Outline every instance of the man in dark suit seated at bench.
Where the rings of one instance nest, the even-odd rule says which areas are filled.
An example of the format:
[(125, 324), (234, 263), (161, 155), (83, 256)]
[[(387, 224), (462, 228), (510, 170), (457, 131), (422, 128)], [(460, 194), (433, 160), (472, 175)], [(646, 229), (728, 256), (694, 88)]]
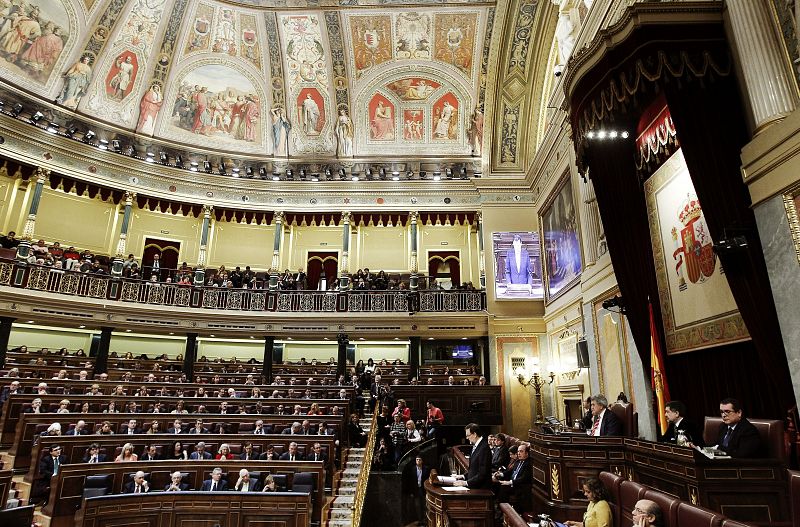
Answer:
[(222, 469), (218, 467), (213, 469), (210, 479), (204, 481), (200, 491), (228, 491), (227, 481), (222, 478)]
[(719, 426), (717, 448), (733, 458), (752, 458), (761, 456), (761, 441), (757, 428), (749, 421), (743, 417), (741, 405), (737, 399), (727, 398), (720, 401), (720, 413), (723, 423)]
[(82, 462), (85, 463), (101, 463), (106, 462), (107, 458), (106, 454), (99, 453), (100, 447), (98, 443), (92, 443), (89, 448), (87, 454), (83, 457)]
[(165, 492), (172, 492), (189, 491), (189, 484), (182, 482), (183, 476), (180, 471), (176, 471), (171, 474), (171, 482), (165, 486)]
[(133, 480), (127, 483), (123, 489), (123, 493), (128, 494), (133, 494), (148, 493), (150, 490), (149, 485), (145, 478), (145, 473), (142, 471), (137, 471), (134, 475)]

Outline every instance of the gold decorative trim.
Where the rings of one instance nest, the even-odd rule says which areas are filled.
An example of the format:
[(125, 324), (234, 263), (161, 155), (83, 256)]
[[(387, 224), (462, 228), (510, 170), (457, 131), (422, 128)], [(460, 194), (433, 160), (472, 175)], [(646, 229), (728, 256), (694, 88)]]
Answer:
[(800, 183), (797, 183), (782, 194), (790, 231), (793, 239), (795, 252), (798, 259), (798, 263), (800, 263), (800, 218), (798, 215), (798, 201), (800, 201)]
[(559, 468), (557, 464), (552, 464), (550, 470), (551, 484), (551, 488), (553, 499), (561, 499), (560, 477), (560, 473)]

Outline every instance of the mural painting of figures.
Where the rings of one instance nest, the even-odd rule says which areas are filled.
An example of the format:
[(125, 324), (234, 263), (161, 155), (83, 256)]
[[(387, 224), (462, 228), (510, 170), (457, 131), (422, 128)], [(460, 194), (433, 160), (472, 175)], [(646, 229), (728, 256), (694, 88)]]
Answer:
[(406, 141), (422, 141), (424, 137), (424, 111), (421, 109), (403, 109), (403, 139)]
[(437, 14), (435, 20), (435, 37), (434, 42), (435, 54), (434, 58), (453, 65), (467, 73), (472, 68), (478, 15), (474, 12), (466, 14)]
[(288, 156), (288, 143), (289, 133), (291, 129), (291, 124), (283, 113), (282, 108), (271, 108), (273, 141), (273, 154), (276, 156)]
[(67, 13), (61, 1), (53, 0), (16, 1), (0, 0), (0, 67), (22, 75), (38, 83), (46, 83), (68, 40), (70, 24)]
[(222, 65), (204, 65), (190, 72), (183, 79), (173, 101), (169, 103), (172, 107), (169, 122), (170, 127), (184, 136), (188, 135), (208, 137), (228, 142), (263, 143), (263, 123), (261, 102), (253, 83), (236, 70)]
[(155, 127), (155, 122), (157, 115), (163, 104), (163, 98), (160, 85), (154, 83), (143, 96), (140, 105), (140, 113), (136, 128), (137, 132), (142, 134), (153, 135)]
[(393, 141), (395, 138), (395, 129), (394, 106), (387, 98), (380, 94), (376, 94), (369, 103), (370, 129), (370, 139), (378, 141)]
[(436, 102), (433, 107), (432, 138), (435, 140), (453, 140), (458, 138), (458, 101), (452, 93), (448, 93)]
[(386, 87), (400, 97), (403, 101), (425, 100), (442, 85), (434, 81), (417, 78), (407, 78), (389, 83)]
[(225, 53), (232, 56), (236, 56), (237, 52), (237, 46), (236, 42), (237, 36), (237, 27), (235, 13), (229, 9), (222, 9), (217, 25), (213, 40), (212, 51), (218, 53)]
[(411, 12), (398, 15), (396, 26), (396, 42), (395, 49), (397, 59), (430, 59), (431, 55), (431, 23), (430, 16), (426, 14), (416, 13)]
[(574, 204), (573, 193), (570, 179), (567, 177), (559, 183), (547, 206), (541, 213), (540, 223), (542, 227), (543, 237), (543, 259), (546, 278), (546, 296), (548, 301), (577, 282), (582, 270), (582, 262), (581, 251), (578, 234), (578, 220)]
[(356, 76), (359, 77), (369, 69), (388, 61), (392, 59), (391, 36), (391, 21), (389, 16), (352, 16), (350, 20)]
[(308, 136), (316, 136), (320, 134), (325, 124), (325, 102), (318, 90), (311, 88), (304, 88), (300, 92), (297, 98), (297, 122), (299, 123), (304, 134)]
[(119, 101), (123, 100), (131, 93), (138, 70), (138, 59), (135, 53), (129, 51), (125, 51), (116, 58), (106, 77), (105, 88), (107, 96), (112, 99)]
[(81, 59), (69, 68), (64, 74), (65, 81), (63, 89), (56, 102), (70, 108), (75, 109), (78, 105), (82, 96), (85, 95), (91, 76), (92, 71), (91, 64), (91, 57), (85, 54)]

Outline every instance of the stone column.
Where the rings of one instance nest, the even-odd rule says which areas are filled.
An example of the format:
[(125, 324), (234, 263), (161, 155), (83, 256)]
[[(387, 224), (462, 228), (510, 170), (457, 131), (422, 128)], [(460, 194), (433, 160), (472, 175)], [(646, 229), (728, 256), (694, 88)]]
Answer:
[(127, 190), (124, 197), (125, 199), (125, 205), (123, 219), (117, 247), (116, 255), (112, 263), (111, 274), (117, 277), (121, 276), (123, 271), (123, 261), (125, 257), (127, 236), (132, 212), (132, 204), (136, 194)]
[(773, 123), (782, 119), (796, 108), (798, 103), (798, 95), (780, 38), (771, 16), (769, 2), (748, 0), (726, 0), (733, 36), (744, 78), (747, 94), (753, 113), (757, 134)]
[(44, 184), (51, 171), (37, 166), (36, 173), (36, 181), (29, 209), (28, 216), (24, 225), (20, 243), (17, 248), (17, 259), (24, 261), (30, 256), (31, 250), (31, 241), (33, 237), (35, 229), (35, 222), (42, 193)]
[(419, 278), (418, 275), (418, 250), (417, 229), (418, 211), (411, 211), (409, 215), (411, 246), (410, 261), (409, 265), (410, 271), (410, 282), (409, 289), (412, 291), (417, 291)]
[(203, 209), (204, 216), (201, 231), (201, 237), (197, 265), (195, 270), (194, 283), (195, 286), (202, 286), (205, 282), (205, 269), (207, 249), (209, 231), (211, 215), (213, 211), (213, 206), (204, 204)]
[(0, 369), (5, 368), (5, 364), (8, 345), (13, 322), (17, 319), (11, 317), (0, 317)]
[(277, 290), (278, 286), (278, 281), (280, 269), (280, 250), (282, 241), (283, 225), (285, 214), (283, 211), (276, 211), (274, 215), (275, 229), (272, 262), (269, 271), (270, 278), (269, 281), (269, 290)]
[(273, 357), (274, 343), (275, 339), (273, 335), (265, 337), (263, 354), (262, 369), (263, 384), (270, 384), (272, 381)]
[(194, 373), (194, 368), (197, 357), (197, 343), (198, 333), (187, 333), (184, 354), (184, 361), (182, 371), (186, 375), (188, 382), (194, 382), (195, 378)]
[(595, 263), (597, 259), (600, 255), (598, 250), (600, 239), (600, 220), (596, 197), (593, 186), (593, 181), (588, 178), (580, 185), (581, 199), (581, 218), (583, 237), (584, 252), (587, 266)]
[(349, 344), (349, 336), (345, 333), (341, 333), (337, 335), (338, 350), (337, 357), (337, 378), (342, 375), (346, 375), (347, 365), (347, 348)]
[(110, 345), (111, 335), (114, 328), (110, 327), (101, 327), (101, 333), (94, 365), (92, 376), (93, 378), (99, 374), (107, 372), (108, 368), (107, 368)]
[(352, 213), (348, 211), (344, 211), (341, 216), (341, 220), (343, 225), (343, 249), (339, 267), (339, 287), (340, 291), (348, 291), (350, 282), (349, 269), (349, 258), (350, 238), (351, 236), (350, 229)]
[(476, 214), (478, 225), (478, 233), (477, 231), (479, 254), (478, 253), (479, 265), (479, 281), (481, 289), (486, 289), (485, 262), (485, 250), (484, 245), (482, 212), (477, 210)]
[(409, 366), (409, 379), (415, 377), (419, 377), (420, 354), (421, 346), (421, 337), (410, 337), (408, 362)]

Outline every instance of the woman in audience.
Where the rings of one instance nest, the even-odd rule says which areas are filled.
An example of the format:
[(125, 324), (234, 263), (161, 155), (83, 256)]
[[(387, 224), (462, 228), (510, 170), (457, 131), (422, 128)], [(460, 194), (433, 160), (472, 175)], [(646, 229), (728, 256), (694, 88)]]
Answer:
[(236, 457), (230, 452), (230, 448), (228, 444), (221, 444), (218, 452), (214, 458), (218, 460), (221, 459), (228, 460), (232, 460)]
[(400, 413), (396, 413), (393, 417), (393, 422), (390, 428), (389, 434), (390, 436), (394, 452), (394, 461), (395, 463), (401, 458), (405, 448), (406, 438), (406, 426), (402, 419), (402, 415)]
[(358, 415), (352, 413), (348, 427), (348, 433), (350, 444), (358, 448), (362, 448), (367, 444), (368, 434), (360, 425)]
[(69, 407), (70, 403), (69, 399), (64, 399), (60, 401), (58, 410), (55, 412), (61, 414), (66, 413), (70, 413)]
[(176, 408), (169, 413), (176, 414), (186, 414), (189, 412), (185, 409), (184, 405), (184, 401), (183, 400), (179, 400), (176, 404)]
[(43, 436), (61, 436), (61, 427), (60, 423), (52, 423), (47, 429), (47, 430), (39, 435)]
[(123, 445), (121, 453), (115, 458), (114, 462), (132, 462), (138, 460), (138, 456), (133, 452), (133, 446), (130, 442)]
[(81, 406), (81, 412), (79, 412), (84, 414), (88, 413), (92, 413), (91, 412), (90, 404), (88, 402), (84, 402)]
[(393, 410), (392, 415), (400, 414), (402, 421), (405, 422), (411, 419), (411, 410), (407, 405), (405, 399), (398, 399), (396, 408)]
[(259, 387), (254, 387), (252, 390), (251, 394), (251, 398), (258, 399), (262, 399), (264, 398)]
[(323, 413), (320, 408), (318, 402), (317, 404), (316, 402), (311, 404), (310, 408), (307, 413), (307, 415), (323, 415)]
[(409, 419), (406, 423), (406, 443), (407, 447), (406, 450), (409, 450), (414, 447), (421, 442), (422, 438), (421, 434), (416, 428), (416, 426), (413, 420)]
[(108, 421), (104, 421), (101, 425), (101, 426), (97, 433), (100, 435), (114, 435), (114, 432), (111, 428), (111, 423)]
[(149, 434), (159, 434), (163, 432), (161, 431), (159, 421), (154, 420), (151, 424), (146, 433)]
[(188, 460), (188, 456), (187, 451), (183, 449), (181, 441), (174, 442), (173, 452), (169, 458), (176, 460)]
[(199, 386), (195, 394), (195, 397), (208, 397), (208, 394), (203, 386)]
[[(612, 527), (612, 516), (610, 507), (607, 501), (608, 496), (606, 490), (600, 481), (595, 478), (588, 478), (584, 483), (582, 487), (582, 491), (589, 503), (582, 522), (570, 521), (564, 523), (569, 527)], [(634, 525), (641, 525), (636, 522), (636, 518), (634, 514)]]
[(124, 390), (124, 386), (122, 385), (119, 385), (115, 386), (114, 390), (111, 395), (114, 396), (122, 396), (126, 395)]
[(272, 475), (268, 474), (265, 478), (265, 484), (262, 490), (264, 492), (277, 492), (277, 486)]

